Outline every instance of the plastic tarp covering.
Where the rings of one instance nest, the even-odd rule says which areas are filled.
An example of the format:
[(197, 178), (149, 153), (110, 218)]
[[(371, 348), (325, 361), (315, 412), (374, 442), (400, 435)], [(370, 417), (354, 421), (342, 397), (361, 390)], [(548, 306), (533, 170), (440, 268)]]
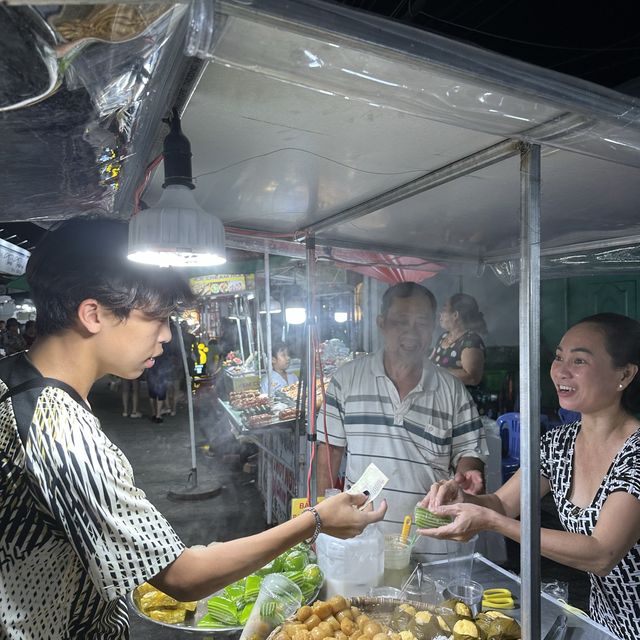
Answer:
[[(549, 256), (542, 256), (540, 263), (540, 273), (542, 279), (600, 274), (618, 274), (626, 272), (637, 273), (640, 269), (640, 244), (633, 245), (593, 249), (586, 249), (582, 251)], [(491, 269), (501, 282), (507, 285), (516, 284), (520, 279), (520, 265), (518, 260), (506, 260), (490, 264)]]
[[(584, 210), (574, 206), (571, 242), (618, 237), (631, 225), (629, 214), (636, 169), (640, 167), (640, 101), (622, 94), (376, 16), (313, 0), (238, 2), (198, 0), (183, 4), (72, 5), (0, 6), (0, 131), (3, 141), (0, 151), (5, 190), (0, 216), (7, 220), (52, 220), (88, 212), (128, 217), (134, 206), (133, 190), (140, 190), (163, 115), (180, 82), (175, 71), (191, 55), (210, 61), (183, 115), (183, 128), (191, 138), (199, 203), (231, 226), (290, 235), (355, 207), (361, 207), (362, 225), (327, 226), (317, 239), (330, 246), (360, 246), (385, 254), (422, 256), (439, 262), (448, 258), (447, 228), (427, 225), (424, 215), (436, 190), (404, 192), (404, 210), (381, 204), (378, 197), (509, 139), (531, 141), (544, 146), (543, 166), (555, 152), (557, 165), (548, 180), (563, 189), (563, 174), (570, 163), (583, 182)], [(461, 230), (459, 251), (451, 259), (502, 259), (519, 242), (512, 230), (518, 204), (496, 208), (474, 196), (449, 200), (450, 229)], [(617, 187), (620, 224), (606, 226), (602, 210), (590, 205), (589, 193), (603, 165), (626, 170)], [(543, 202), (543, 226), (561, 223), (576, 194), (572, 187), (559, 192), (558, 204)], [(509, 229), (501, 246), (479, 249), (465, 219), (490, 229)], [(143, 196), (150, 206), (159, 198), (161, 176), (156, 175)], [(485, 192), (501, 192), (507, 181), (499, 174)], [(483, 181), (482, 172), (464, 176), (469, 188)], [(392, 234), (376, 223), (376, 214), (392, 221)], [(593, 162), (566, 163), (566, 156)]]
[[(637, 203), (640, 198), (640, 102), (636, 98), (381, 18), (327, 3), (304, 0), (294, 3), (257, 0), (251, 3), (219, 2), (223, 25), (211, 62), (201, 77), (183, 117), (183, 130), (191, 138), (197, 201), (206, 209), (215, 212), (227, 226), (266, 234), (301, 235), (309, 228), (324, 245), (357, 247), (400, 256), (412, 255), (439, 262), (495, 262), (518, 255), (520, 190), (517, 140), (542, 145), (542, 234), (544, 247), (618, 238), (627, 233), (640, 235)], [(513, 152), (451, 177), (446, 169), (508, 142)], [(160, 198), (161, 172), (157, 171), (143, 195), (150, 207)], [(445, 179), (423, 188), (433, 174), (440, 171)]]
[[(341, 248), (318, 245), (316, 249), (316, 259), (323, 262), (329, 261), (339, 267), (360, 273), (391, 284), (407, 281), (420, 282), (435, 275), (446, 268), (445, 265), (409, 256), (399, 256), (361, 249), (351, 248)], [(303, 259), (307, 256), (304, 244), (280, 238), (262, 238), (255, 234), (241, 233), (227, 233), (227, 245), (237, 249), (261, 252), (266, 251), (271, 254)]]
[(77, 5), (40, 8), (0, 6), (0, 132), (3, 143), (0, 147), (4, 194), (0, 215), (5, 220), (48, 221), (89, 213), (113, 215), (119, 213), (118, 195), (140, 179), (158, 123), (166, 108), (165, 82), (184, 47), (186, 5), (174, 4), (132, 5)]

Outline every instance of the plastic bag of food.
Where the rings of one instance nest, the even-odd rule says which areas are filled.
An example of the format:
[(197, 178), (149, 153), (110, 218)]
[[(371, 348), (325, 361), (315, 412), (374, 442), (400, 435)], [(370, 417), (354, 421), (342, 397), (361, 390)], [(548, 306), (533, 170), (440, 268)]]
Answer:
[(262, 581), (259, 593), (252, 611), (240, 637), (240, 640), (265, 640), (274, 628), (279, 625), (296, 612), (302, 601), (302, 593), (299, 586), (282, 574), (272, 574), (266, 576)]

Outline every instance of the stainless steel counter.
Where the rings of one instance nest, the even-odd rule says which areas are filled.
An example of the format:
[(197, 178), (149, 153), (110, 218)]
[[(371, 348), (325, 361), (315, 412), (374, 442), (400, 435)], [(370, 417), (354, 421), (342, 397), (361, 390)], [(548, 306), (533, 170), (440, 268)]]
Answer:
[[(543, 639), (559, 614), (568, 617), (568, 627), (565, 640), (602, 640), (619, 639), (603, 627), (586, 616), (579, 615), (566, 608), (563, 603), (542, 592), (541, 597), (541, 635)], [(510, 590), (514, 597), (516, 607), (512, 610), (504, 610), (504, 613), (520, 620), (521, 613), (520, 606), (520, 581), (519, 577), (508, 572), (485, 558), (480, 554), (476, 553), (474, 558), (472, 578), (486, 588), (505, 588)], [(447, 560), (423, 564), (425, 574), (437, 581), (446, 581), (449, 577), (449, 564)]]
[(291, 500), (306, 494), (304, 483), (306, 465), (304, 455), (306, 441), (304, 433), (296, 433), (296, 420), (278, 422), (264, 427), (248, 428), (243, 424), (241, 413), (233, 409), (227, 401), (217, 400), (228, 416), (233, 435), (239, 440), (245, 440), (253, 443), (259, 448), (257, 485), (265, 503), (266, 520), (269, 525), (282, 523), (290, 518)]

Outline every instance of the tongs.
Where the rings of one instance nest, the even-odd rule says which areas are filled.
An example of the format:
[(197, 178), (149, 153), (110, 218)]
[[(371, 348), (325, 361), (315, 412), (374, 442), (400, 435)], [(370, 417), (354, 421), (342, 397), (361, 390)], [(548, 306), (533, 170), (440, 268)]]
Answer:
[(414, 576), (417, 576), (417, 582), (418, 590), (421, 586), (423, 577), (423, 567), (421, 562), (417, 562), (416, 566), (404, 583), (401, 588), (401, 597), (403, 597), (405, 593), (407, 588), (411, 582)]
[(564, 640), (566, 634), (568, 621), (567, 616), (563, 615), (559, 615), (556, 619), (551, 627), (547, 633), (542, 640)]

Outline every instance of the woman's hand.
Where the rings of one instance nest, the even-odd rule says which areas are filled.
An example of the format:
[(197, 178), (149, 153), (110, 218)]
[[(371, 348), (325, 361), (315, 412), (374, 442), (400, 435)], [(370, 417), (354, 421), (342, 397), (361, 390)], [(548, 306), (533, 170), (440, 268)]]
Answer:
[(457, 503), (442, 506), (432, 509), (433, 513), (439, 516), (447, 516), (453, 519), (450, 524), (435, 528), (427, 529), (418, 529), (417, 534), (433, 538), (467, 541), (477, 533), (491, 528), (491, 523), (496, 514), (492, 509), (469, 503)]
[(344, 492), (324, 500), (315, 506), (322, 522), (322, 532), (332, 536), (344, 539), (353, 537), (360, 534), (368, 524), (382, 520), (387, 510), (386, 500), (382, 500), (380, 506), (375, 510), (360, 511), (359, 507), (365, 503), (368, 497), (364, 494), (351, 494)]
[(454, 479), (439, 481), (433, 484), (425, 498), (419, 504), (423, 507), (435, 513), (438, 508), (445, 504), (459, 503), (464, 502), (464, 492), (459, 483)]

